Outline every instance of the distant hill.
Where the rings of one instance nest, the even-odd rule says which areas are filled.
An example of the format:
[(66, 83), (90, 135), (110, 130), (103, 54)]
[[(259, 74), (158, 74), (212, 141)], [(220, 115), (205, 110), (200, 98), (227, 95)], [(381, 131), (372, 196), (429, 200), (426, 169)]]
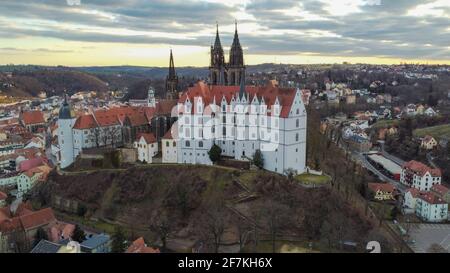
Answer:
[(47, 92), (48, 96), (64, 94), (63, 93), (65, 89), (70, 94), (82, 91), (94, 90), (100, 92), (104, 92), (109, 89), (108, 84), (94, 75), (78, 71), (67, 69), (58, 68), (54, 69), (42, 68), (41, 69), (21, 70), (13, 70), (12, 74), (0, 73), (0, 89), (3, 94), (14, 96), (36, 96), (43, 91)]

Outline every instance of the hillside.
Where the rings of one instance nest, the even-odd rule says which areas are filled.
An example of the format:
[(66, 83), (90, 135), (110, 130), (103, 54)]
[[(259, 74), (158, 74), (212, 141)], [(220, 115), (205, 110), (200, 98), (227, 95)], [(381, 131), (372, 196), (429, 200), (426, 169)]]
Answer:
[(239, 247), (239, 234), (253, 230), (256, 224), (259, 235), (258, 240), (269, 240), (272, 232), (284, 238), (294, 238), (299, 242), (315, 241), (321, 251), (330, 251), (337, 246), (326, 243), (328, 238), (333, 241), (340, 239), (346, 239), (362, 242), (379, 234), (336, 194), (326, 187), (314, 189), (307, 189), (281, 176), (265, 172), (248, 171), (244, 172), (223, 168), (200, 166), (168, 165), (137, 167), (128, 170), (104, 171), (63, 176), (53, 173), (48, 182), (37, 188), (33, 195), (36, 202), (46, 205), (51, 204), (51, 196), (58, 195), (70, 200), (81, 201), (88, 208), (84, 219), (101, 219), (118, 223), (134, 234), (143, 235), (152, 242), (157, 243), (158, 234), (150, 228), (153, 224), (169, 219), (170, 237), (170, 244), (179, 246), (173, 248), (180, 252), (179, 243), (203, 241), (210, 251), (214, 251), (214, 241), (211, 237), (210, 228), (220, 225), (224, 228), (221, 244)]
[(42, 91), (46, 91), (48, 96), (59, 95), (63, 94), (64, 90), (71, 94), (81, 91), (93, 90), (95, 91), (104, 92), (108, 90), (108, 86), (106, 82), (102, 81), (98, 77), (82, 72), (64, 69), (38, 69), (40, 70), (26, 71), (19, 71), (13, 72), (11, 76), (8, 76), (0, 73), (0, 90), (2, 90), (4, 94), (12, 96), (37, 96)]

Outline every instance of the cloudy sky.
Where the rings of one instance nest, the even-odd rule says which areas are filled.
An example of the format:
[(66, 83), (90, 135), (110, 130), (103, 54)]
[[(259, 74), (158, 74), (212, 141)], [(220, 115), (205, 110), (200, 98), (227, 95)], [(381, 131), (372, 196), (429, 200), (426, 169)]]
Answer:
[(169, 49), (173, 48), (176, 66), (207, 66), (209, 58), (209, 48), (214, 38), (216, 20), (219, 24), (222, 43), (227, 51), (231, 44), (236, 18), (247, 64), (270, 62), (283, 63), (334, 63), (339, 62), (392, 63), (407, 62), (450, 63), (450, 0), (444, 0), (223, 0), (1, 0), (0, 5), (0, 63), (85, 66), (83, 65), (124, 65), (167, 66)]

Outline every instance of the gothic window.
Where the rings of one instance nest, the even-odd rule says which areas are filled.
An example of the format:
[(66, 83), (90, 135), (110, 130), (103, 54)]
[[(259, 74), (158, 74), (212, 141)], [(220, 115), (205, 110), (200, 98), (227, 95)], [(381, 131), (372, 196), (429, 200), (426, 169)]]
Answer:
[(199, 141), (199, 147), (202, 148), (203, 146), (203, 141)]
[(297, 119), (296, 122), (296, 126), (298, 129), (299, 125), (299, 119)]
[(299, 140), (299, 135), (297, 132), (295, 138), (296, 142), (300, 141)]
[(190, 141), (186, 141), (185, 145), (187, 146), (185, 147), (190, 147)]

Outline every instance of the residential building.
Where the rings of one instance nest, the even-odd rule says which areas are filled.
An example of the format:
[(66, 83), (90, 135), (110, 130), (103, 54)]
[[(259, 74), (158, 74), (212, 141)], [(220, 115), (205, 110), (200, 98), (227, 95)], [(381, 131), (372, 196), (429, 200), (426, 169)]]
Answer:
[(424, 112), (424, 114), (430, 117), (433, 117), (437, 115), (437, 112), (430, 107), (428, 107)]
[(450, 203), (450, 189), (441, 184), (437, 184), (432, 186), (430, 191), (436, 194), (438, 197), (442, 198), (445, 202)]
[(162, 158), (162, 162), (165, 163), (176, 163), (178, 162), (177, 149), (178, 151), (177, 145), (177, 140), (172, 137), (172, 133), (170, 129), (162, 139), (161, 142)]
[(142, 162), (148, 163), (152, 163), (152, 159), (158, 152), (158, 143), (155, 137), (152, 133), (142, 133), (138, 135), (138, 137), (134, 143), (134, 146), (137, 150), (138, 156), (138, 160)]
[(93, 235), (88, 235), (88, 238), (80, 244), (81, 246), (81, 251), (87, 253), (107, 253), (111, 252), (111, 240), (109, 235), (105, 234), (97, 234)]
[(406, 163), (402, 167), (402, 171), (400, 179), (400, 182), (410, 187), (413, 187), (419, 190), (424, 191), (429, 191), (433, 185), (437, 184), (441, 184), (441, 179), (442, 173), (440, 169), (428, 167), (428, 166), (420, 162), (412, 160)]
[[(12, 205), (0, 209), (0, 253), (5, 252), (12, 252), (16, 250), (19, 245), (23, 249), (31, 248), (31, 244), (34, 240), (37, 229), (42, 228), (46, 231), (57, 222), (52, 209), (51, 208), (47, 208), (32, 212), (30, 203), (13, 203)], [(20, 237), (20, 241), (16, 239)]]
[(133, 242), (128, 248), (125, 252), (126, 253), (160, 253), (160, 250), (157, 248), (152, 248), (147, 246), (142, 236), (134, 241)]
[(419, 195), (424, 193), (415, 188), (410, 188), (404, 193), (403, 204), (404, 212), (407, 213), (415, 213), (416, 203), (416, 201)]
[(422, 138), (421, 143), (421, 148), (428, 150), (431, 150), (438, 145), (438, 141), (437, 143), (436, 139), (429, 135), (426, 135), (426, 136)]
[(368, 187), (371, 192), (372, 192), (373, 196), (374, 199), (378, 201), (384, 201), (395, 200), (394, 194), (396, 190), (396, 189), (392, 184), (388, 183), (368, 183)]
[(22, 112), (19, 119), (21, 123), (28, 131), (33, 133), (37, 132), (38, 128), (45, 128), (45, 124), (46, 124), (43, 112), (38, 110), (34, 111), (32, 111)]
[(448, 204), (442, 199), (435, 194), (431, 192), (426, 192), (426, 193), (419, 195), (416, 201), (416, 206), (415, 210), (418, 217), (425, 221), (430, 222), (442, 222), (448, 220)]

